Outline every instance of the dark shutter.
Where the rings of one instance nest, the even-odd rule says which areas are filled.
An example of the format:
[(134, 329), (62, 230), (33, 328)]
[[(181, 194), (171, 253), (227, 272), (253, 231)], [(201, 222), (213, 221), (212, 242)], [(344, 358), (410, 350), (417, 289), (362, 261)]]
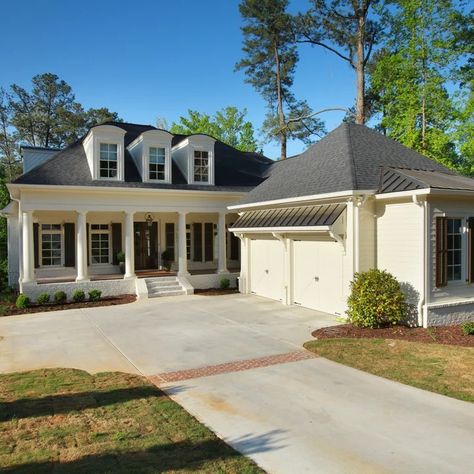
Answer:
[(86, 230), (87, 248), (87, 264), (89, 267), (90, 263), (90, 258), (89, 243), (90, 225), (88, 222), (86, 225)]
[(474, 281), (474, 217), (469, 217), (468, 219), (469, 235), (469, 246), (468, 244), (469, 250), (469, 274), (468, 279), (469, 283), (473, 283)]
[(40, 252), (39, 245), (39, 224), (34, 222), (33, 227), (34, 247), (34, 264), (35, 268), (39, 268), (39, 250)]
[(436, 286), (439, 287), (446, 286), (447, 284), (447, 217), (436, 217)]
[(205, 262), (212, 261), (214, 257), (213, 253), (214, 247), (214, 224), (210, 223), (205, 223), (204, 234)]
[(121, 251), (122, 251), (122, 224), (120, 223), (112, 223), (112, 243), (113, 263), (114, 265), (118, 265), (119, 263), (117, 258), (117, 254)]
[(200, 223), (194, 223), (193, 226), (193, 238), (194, 256), (193, 260), (196, 261), (201, 262), (202, 260), (202, 224)]
[(64, 263), (65, 267), (74, 267), (76, 263), (75, 246), (75, 227), (74, 223), (64, 223)]
[(239, 256), (240, 240), (239, 238), (235, 236), (235, 234), (231, 232), (230, 235), (230, 259), (233, 260), (239, 260)]
[(173, 223), (166, 223), (165, 226), (166, 249), (167, 250), (171, 253), (171, 258), (173, 262), (175, 259), (175, 224)]

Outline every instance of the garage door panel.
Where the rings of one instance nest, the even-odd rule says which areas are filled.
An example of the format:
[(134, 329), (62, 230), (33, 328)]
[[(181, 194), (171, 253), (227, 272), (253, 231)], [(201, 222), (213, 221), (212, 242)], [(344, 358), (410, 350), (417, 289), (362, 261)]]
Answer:
[(276, 240), (264, 239), (260, 240), (251, 240), (250, 277), (250, 288), (252, 293), (273, 299), (280, 300), (283, 298), (284, 274), (284, 255), (282, 243)]
[(342, 252), (340, 247), (337, 243), (330, 241), (306, 241), (293, 241), (293, 298), (295, 303), (309, 308), (331, 313), (341, 313), (342, 275)]

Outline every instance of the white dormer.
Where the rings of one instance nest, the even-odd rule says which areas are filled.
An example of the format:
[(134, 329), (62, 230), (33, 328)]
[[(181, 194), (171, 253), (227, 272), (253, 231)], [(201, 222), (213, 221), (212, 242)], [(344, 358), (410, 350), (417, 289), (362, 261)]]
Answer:
[(102, 125), (91, 128), (84, 140), (83, 145), (93, 180), (124, 181), (124, 136), (126, 132), (121, 128), (111, 125)]
[(214, 166), (214, 151), (215, 139), (209, 136), (196, 134), (188, 137), (173, 147), (172, 152), (172, 157), (189, 184), (206, 185), (215, 185)]
[(172, 134), (164, 130), (151, 130), (144, 132), (126, 147), (132, 156), (137, 167), (142, 177), (143, 182), (154, 182), (171, 183), (172, 170), (171, 169), (171, 146)]

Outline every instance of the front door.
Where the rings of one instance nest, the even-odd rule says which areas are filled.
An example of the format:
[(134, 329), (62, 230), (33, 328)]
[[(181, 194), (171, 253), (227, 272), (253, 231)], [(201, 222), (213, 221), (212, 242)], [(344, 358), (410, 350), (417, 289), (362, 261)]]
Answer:
[(135, 248), (135, 270), (154, 269), (158, 268), (158, 255), (157, 222), (148, 223), (146, 222), (134, 222)]

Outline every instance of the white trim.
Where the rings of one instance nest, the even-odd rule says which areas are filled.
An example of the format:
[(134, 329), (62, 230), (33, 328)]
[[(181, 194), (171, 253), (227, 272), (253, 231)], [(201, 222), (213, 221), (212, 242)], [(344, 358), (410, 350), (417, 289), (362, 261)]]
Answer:
[[(113, 265), (113, 258), (112, 228), (111, 223), (97, 222), (89, 223), (89, 263), (89, 267), (99, 267), (109, 265)], [(96, 263), (93, 262), (92, 247), (92, 234), (108, 234), (108, 262), (104, 262)], [(103, 229), (92, 229), (92, 225), (107, 225), (107, 230)]]
[(417, 196), (431, 194), (429, 187), (424, 189), (405, 191), (395, 192), (389, 193), (375, 194), (375, 199), (378, 200), (383, 200), (401, 198)]
[[(39, 258), (39, 268), (46, 268), (50, 269), (57, 268), (61, 268), (65, 266), (65, 259), (64, 236), (64, 224), (60, 223), (53, 223), (45, 222), (43, 223), (38, 223), (38, 236)], [(60, 248), (60, 254), (61, 263), (58, 265), (43, 265), (43, 240), (42, 238), (43, 234), (59, 234), (61, 247)], [(59, 225), (61, 229), (48, 229), (43, 231), (43, 225)]]
[(374, 195), (376, 190), (351, 190), (347, 191), (311, 195), (265, 201), (247, 204), (239, 204), (230, 206), (226, 209), (233, 210), (243, 210), (251, 208), (264, 207), (269, 207), (278, 205), (297, 204), (312, 201), (343, 199), (347, 197), (358, 195)]
[(320, 232), (332, 232), (332, 226), (302, 226), (298, 227), (286, 227), (248, 228), (233, 228), (229, 229), (230, 232), (237, 233), (247, 234), (262, 233), (268, 233), (272, 234), (275, 233), (279, 234), (286, 233), (297, 233)]

